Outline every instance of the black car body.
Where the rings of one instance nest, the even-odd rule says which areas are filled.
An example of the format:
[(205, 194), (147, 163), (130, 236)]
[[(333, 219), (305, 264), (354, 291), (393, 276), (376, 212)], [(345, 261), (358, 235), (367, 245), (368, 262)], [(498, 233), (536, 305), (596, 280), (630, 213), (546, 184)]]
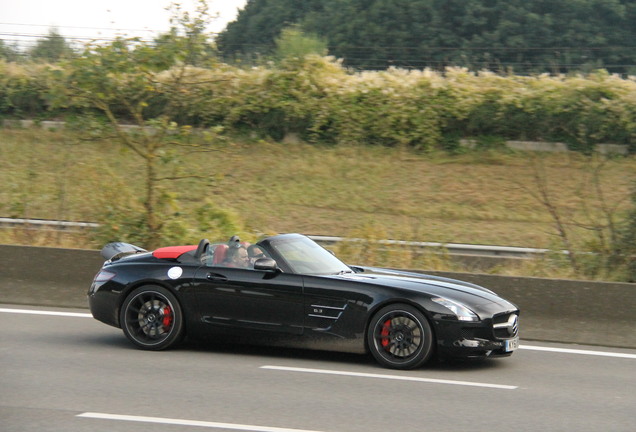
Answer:
[(518, 308), (489, 290), (470, 283), (416, 273), (346, 265), (328, 251), (304, 235), (284, 234), (264, 239), (248, 249), (256, 254), (239, 267), (224, 260), (229, 254), (249, 246), (234, 238), (228, 243), (211, 244), (203, 239), (198, 245), (161, 248), (151, 253), (125, 243), (110, 243), (101, 252), (107, 260), (87, 293), (91, 311), (97, 320), (122, 329), (128, 338), (139, 348), (157, 350), (173, 347), (186, 335), (193, 337), (215, 337), (232, 340), (360, 353), (370, 352), (382, 366), (401, 369), (417, 368), (434, 355), (470, 357), (509, 356), (518, 346)]

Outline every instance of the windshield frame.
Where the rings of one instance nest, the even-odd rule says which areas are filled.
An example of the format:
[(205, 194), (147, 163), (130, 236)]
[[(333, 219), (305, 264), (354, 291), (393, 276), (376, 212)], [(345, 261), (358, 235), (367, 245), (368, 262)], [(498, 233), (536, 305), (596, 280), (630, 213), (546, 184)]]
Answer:
[(352, 269), (340, 260), (332, 253), (311, 239), (303, 235), (295, 234), (291, 234), (269, 238), (261, 242), (275, 257), (277, 261), (282, 259), (286, 267), (290, 269), (292, 273), (311, 275), (334, 275), (338, 274), (353, 273)]

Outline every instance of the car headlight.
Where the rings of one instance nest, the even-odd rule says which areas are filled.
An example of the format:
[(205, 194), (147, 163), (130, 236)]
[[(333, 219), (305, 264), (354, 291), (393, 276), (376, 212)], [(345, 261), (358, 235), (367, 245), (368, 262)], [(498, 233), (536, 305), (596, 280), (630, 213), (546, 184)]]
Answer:
[(456, 316), (459, 321), (478, 321), (479, 317), (472, 311), (467, 307), (457, 302), (445, 298), (437, 297), (432, 299), (432, 301), (441, 305), (450, 310)]

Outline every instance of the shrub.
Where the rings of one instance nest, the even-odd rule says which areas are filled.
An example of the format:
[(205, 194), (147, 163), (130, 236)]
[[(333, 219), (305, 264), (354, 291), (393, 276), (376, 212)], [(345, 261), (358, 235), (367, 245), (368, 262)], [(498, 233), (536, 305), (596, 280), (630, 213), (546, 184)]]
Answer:
[[(447, 69), (445, 73), (396, 69), (381, 71), (352, 72), (346, 69), (335, 58), (310, 55), (303, 58), (286, 58), (278, 63), (247, 69), (217, 63), (209, 67), (179, 67), (178, 71), (159, 68), (154, 74), (159, 90), (156, 97), (147, 98), (144, 114), (148, 119), (165, 113), (164, 106), (179, 106), (170, 119), (180, 125), (209, 127), (221, 124), (228, 130), (248, 130), (280, 141), (291, 132), (310, 142), (343, 143), (362, 143), (386, 146), (402, 146), (425, 150), (438, 148), (457, 149), (458, 139), (479, 136), (495, 136), (505, 140), (536, 140), (565, 142), (573, 149), (589, 153), (597, 143), (627, 144), (632, 152), (636, 151), (636, 79), (614, 76), (602, 71), (587, 75), (535, 76), (498, 75), (490, 72), (473, 73), (461, 68)], [(19, 65), (3, 62), (0, 66), (0, 114), (15, 117), (41, 117), (54, 115), (49, 109), (50, 102), (60, 95), (52, 91), (50, 78), (44, 71), (55, 69), (45, 65)], [(170, 82), (180, 73), (178, 80), (189, 83), (185, 92), (169, 91)], [(56, 105), (68, 111), (89, 109), (69, 100), (62, 103)], [(111, 106), (111, 110), (124, 121), (125, 107)], [(134, 84), (123, 79), (119, 84), (123, 88)], [(65, 76), (65, 70), (56, 70), (58, 78)]]
[(22, 65), (0, 61), (0, 115), (8, 116), (16, 118), (29, 118), (40, 117), (47, 112), (47, 107), (46, 92), (47, 84), (45, 74), (46, 66), (31, 64)]

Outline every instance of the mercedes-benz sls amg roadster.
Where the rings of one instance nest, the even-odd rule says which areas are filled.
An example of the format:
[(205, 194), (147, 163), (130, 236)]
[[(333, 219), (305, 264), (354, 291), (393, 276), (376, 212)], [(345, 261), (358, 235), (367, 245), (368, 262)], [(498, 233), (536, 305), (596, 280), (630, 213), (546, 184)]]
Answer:
[(123, 330), (128, 339), (137, 347), (148, 350), (161, 350), (173, 347), (186, 336), (195, 339), (215, 338), (238, 343), (253, 343), (371, 354), (382, 366), (398, 369), (409, 369), (421, 366), (434, 356), (447, 357), (485, 357), (508, 356), (518, 347), (518, 307), (487, 289), (461, 281), (411, 272), (347, 265), (330, 252), (306, 236), (298, 234), (283, 234), (266, 238), (254, 244), (242, 243), (236, 236), (224, 243), (210, 243), (206, 238), (197, 245), (165, 247), (150, 252), (126, 243), (109, 243), (101, 251), (106, 261), (87, 292), (93, 318)]

